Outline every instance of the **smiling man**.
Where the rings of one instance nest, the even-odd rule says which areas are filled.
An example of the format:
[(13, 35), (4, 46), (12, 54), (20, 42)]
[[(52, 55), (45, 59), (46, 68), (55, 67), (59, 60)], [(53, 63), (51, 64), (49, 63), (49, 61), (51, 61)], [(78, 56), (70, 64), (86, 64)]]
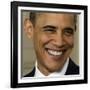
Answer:
[(79, 67), (71, 60), (70, 55), (72, 50), (74, 46), (74, 34), (76, 30), (76, 15), (71, 13), (46, 13), (40, 12), (34, 13), (36, 12), (31, 12), (30, 15), (30, 19), (25, 20), (25, 23), (24, 28), (27, 35), (30, 39), (32, 38), (36, 54), (37, 59), (37, 63), (34, 68), (33, 71), (26, 75), (26, 77), (30, 77), (34, 76), (36, 77), (53, 76), (68, 75), (72, 75), (79, 74)]

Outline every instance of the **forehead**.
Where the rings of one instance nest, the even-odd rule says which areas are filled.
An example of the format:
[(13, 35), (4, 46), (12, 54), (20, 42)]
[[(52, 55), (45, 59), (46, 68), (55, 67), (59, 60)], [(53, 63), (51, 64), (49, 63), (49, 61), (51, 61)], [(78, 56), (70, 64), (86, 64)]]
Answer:
[(57, 21), (55, 20), (59, 21), (63, 21), (72, 22), (72, 24), (75, 20), (75, 14), (69, 13), (45, 13), (39, 12), (41, 13), (37, 13), (36, 16), (36, 21), (39, 20), (40, 21), (44, 21), (42, 20), (47, 21), (45, 20), (52, 21)]
[(37, 13), (36, 16), (39, 17), (46, 17), (51, 16), (49, 17), (54, 16), (67, 18), (74, 18), (75, 14), (69, 13), (45, 13), (39, 12), (41, 13)]
[[(40, 25), (45, 24), (57, 24), (58, 22), (59, 26), (61, 24), (66, 24), (73, 25), (74, 23), (74, 18), (75, 14), (69, 13), (38, 13), (36, 19), (37, 19), (36, 22), (37, 24), (42, 24)], [(40, 23), (38, 23), (38, 22), (39, 22)]]

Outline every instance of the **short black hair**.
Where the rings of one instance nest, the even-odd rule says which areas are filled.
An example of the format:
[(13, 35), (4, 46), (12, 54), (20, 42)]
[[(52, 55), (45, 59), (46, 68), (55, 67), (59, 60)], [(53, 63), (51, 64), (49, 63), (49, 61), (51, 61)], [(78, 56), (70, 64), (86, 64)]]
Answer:
[[(30, 20), (35, 27), (36, 17), (37, 16), (39, 12), (33, 11), (31, 11), (30, 14), (29, 19), (30, 17)], [(77, 14), (74, 14), (74, 18), (75, 26), (75, 32), (77, 28)]]
[(29, 18), (33, 25), (35, 25), (36, 20), (36, 16), (37, 12), (33, 11), (31, 11), (29, 17)]

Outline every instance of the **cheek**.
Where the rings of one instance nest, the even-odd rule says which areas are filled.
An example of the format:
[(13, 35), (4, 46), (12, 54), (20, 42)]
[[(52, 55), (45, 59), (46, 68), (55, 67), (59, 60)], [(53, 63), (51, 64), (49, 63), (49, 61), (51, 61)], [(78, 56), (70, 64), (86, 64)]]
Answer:
[(50, 40), (50, 39), (47, 35), (40, 33), (35, 33), (33, 38), (34, 40), (33, 39), (35, 47), (38, 47), (39, 48), (43, 46), (49, 42)]
[(64, 39), (65, 41), (69, 46), (73, 46), (74, 44), (74, 38), (72, 37), (68, 37), (70, 38), (66, 38)]
[(39, 45), (44, 45), (48, 43), (50, 40), (50, 39), (47, 35), (43, 34), (39, 35), (38, 39), (39, 37), (39, 41), (37, 41), (41, 44)]
[(46, 35), (42, 35), (41, 37), (41, 41), (45, 43), (46, 43), (51, 39)]

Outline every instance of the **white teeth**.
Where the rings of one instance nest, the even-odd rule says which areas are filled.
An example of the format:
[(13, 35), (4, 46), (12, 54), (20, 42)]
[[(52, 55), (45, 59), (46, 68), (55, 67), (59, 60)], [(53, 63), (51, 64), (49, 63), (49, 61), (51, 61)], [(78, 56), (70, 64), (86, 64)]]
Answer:
[(53, 55), (57, 56), (62, 54), (62, 52), (61, 51), (49, 50), (48, 49), (48, 54), (49, 52), (52, 56)]

